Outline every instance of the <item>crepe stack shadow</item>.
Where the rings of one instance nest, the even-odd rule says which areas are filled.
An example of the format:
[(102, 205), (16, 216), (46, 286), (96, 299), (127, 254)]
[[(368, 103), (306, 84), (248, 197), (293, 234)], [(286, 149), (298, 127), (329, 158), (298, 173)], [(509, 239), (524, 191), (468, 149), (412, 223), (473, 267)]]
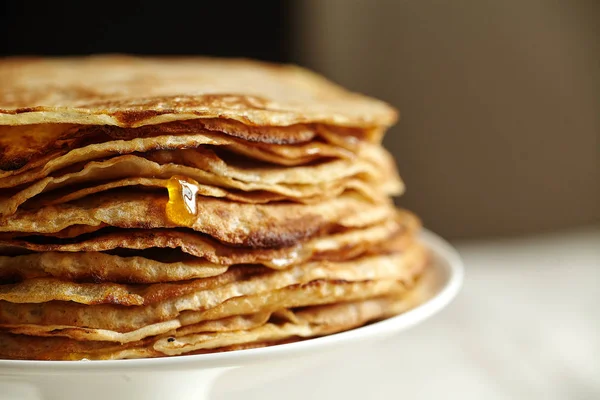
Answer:
[(381, 145), (382, 135), (396, 119), (396, 112), (383, 102), (349, 92), (302, 68), (249, 61), (200, 58), (135, 58), (122, 55), (64, 59), (11, 58), (0, 61), (0, 358), (54, 360), (113, 359), (172, 356), (253, 348), (296, 341), (343, 331), (406, 311), (420, 302), (419, 279), (428, 266), (428, 252), (418, 240), (419, 220), (408, 211), (396, 209), (390, 199), (404, 190), (392, 158)]

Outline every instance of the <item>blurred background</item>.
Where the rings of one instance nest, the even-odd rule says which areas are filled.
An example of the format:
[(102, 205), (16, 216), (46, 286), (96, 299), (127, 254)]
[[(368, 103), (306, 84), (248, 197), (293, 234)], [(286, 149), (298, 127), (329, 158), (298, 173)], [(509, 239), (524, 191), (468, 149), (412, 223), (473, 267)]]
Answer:
[(449, 238), (504, 236), (594, 224), (600, 220), (600, 2), (528, 0), (518, 1), (314, 0), (246, 2), (240, 1), (182, 2), (136, 1), (103, 2), (92, 7), (85, 1), (15, 1), (1, 2), (0, 33), (5, 39), (0, 45), (1, 55), (29, 54), (60, 55), (114, 52), (145, 54), (200, 54), (257, 58), (272, 61), (297, 63), (314, 69), (348, 88), (386, 100), (401, 111), (401, 120), (386, 137), (385, 144), (394, 154), (408, 189), (398, 204), (416, 211), (430, 228)]

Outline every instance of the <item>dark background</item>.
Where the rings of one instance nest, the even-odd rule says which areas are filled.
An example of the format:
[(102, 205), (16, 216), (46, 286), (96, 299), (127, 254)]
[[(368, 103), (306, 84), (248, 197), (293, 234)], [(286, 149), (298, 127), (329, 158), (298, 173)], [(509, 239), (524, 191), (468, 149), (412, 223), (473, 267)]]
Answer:
[(267, 0), (258, 2), (250, 1), (108, 1), (97, 2), (76, 1), (3, 0), (0, 4), (0, 37), (4, 38), (0, 45), (0, 55), (32, 54), (45, 55), (69, 55), (101, 53), (166, 54), (203, 54), (219, 56), (241, 56), (273, 61), (290, 61), (292, 51), (289, 43), (292, 32), (289, 6), (292, 2)]

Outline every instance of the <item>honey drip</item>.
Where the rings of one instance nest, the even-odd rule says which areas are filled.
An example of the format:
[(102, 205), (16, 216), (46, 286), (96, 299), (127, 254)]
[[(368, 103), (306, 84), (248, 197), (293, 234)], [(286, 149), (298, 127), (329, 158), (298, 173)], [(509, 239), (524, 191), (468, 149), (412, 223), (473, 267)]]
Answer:
[(173, 176), (168, 180), (167, 187), (169, 195), (169, 200), (166, 207), (167, 218), (173, 223), (180, 226), (192, 227), (197, 219), (197, 201), (198, 183), (192, 179), (179, 176)]

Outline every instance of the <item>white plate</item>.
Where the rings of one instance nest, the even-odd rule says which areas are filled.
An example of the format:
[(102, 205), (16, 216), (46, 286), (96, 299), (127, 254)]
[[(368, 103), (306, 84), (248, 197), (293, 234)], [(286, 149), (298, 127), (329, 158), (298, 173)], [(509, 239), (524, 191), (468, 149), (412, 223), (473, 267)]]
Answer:
[(245, 368), (241, 371), (234, 371), (236, 378), (229, 382), (237, 387), (261, 383), (280, 375), (292, 372), (319, 362), (325, 357), (334, 356), (337, 351), (351, 351), (351, 344), (362, 343), (400, 332), (430, 317), (446, 306), (457, 295), (463, 280), (463, 265), (456, 251), (442, 239), (429, 232), (423, 232), (422, 238), (434, 255), (434, 265), (421, 284), (428, 286), (431, 295), (420, 305), (400, 315), (363, 327), (332, 335), (278, 346), (221, 353), (153, 359), (103, 361), (23, 361), (0, 360), (0, 399), (47, 400), (66, 400), (173, 399), (180, 400), (208, 398), (210, 387), (216, 378), (232, 369)]

